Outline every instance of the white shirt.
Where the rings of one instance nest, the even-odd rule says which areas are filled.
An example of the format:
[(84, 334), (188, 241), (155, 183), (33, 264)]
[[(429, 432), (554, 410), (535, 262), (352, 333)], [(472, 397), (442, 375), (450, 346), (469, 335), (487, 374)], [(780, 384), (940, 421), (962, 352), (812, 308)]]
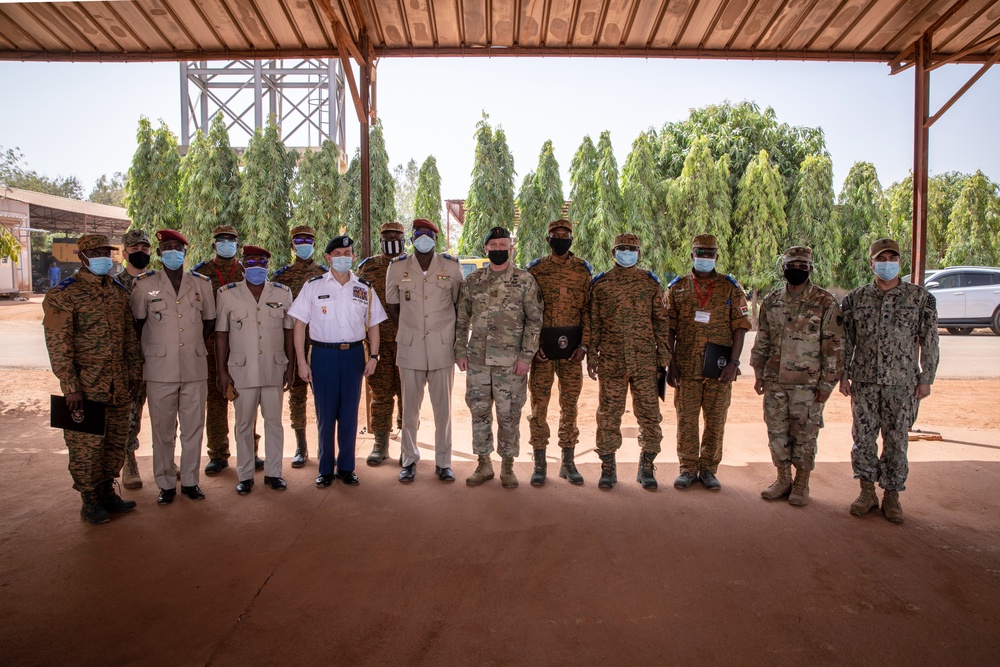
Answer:
[(366, 336), (366, 319), (370, 328), (388, 319), (384, 309), (373, 289), (351, 272), (348, 281), (342, 286), (332, 275), (331, 270), (306, 282), (287, 313), (294, 318), (309, 325), (309, 335), (312, 340), (325, 343), (349, 343), (363, 340)]

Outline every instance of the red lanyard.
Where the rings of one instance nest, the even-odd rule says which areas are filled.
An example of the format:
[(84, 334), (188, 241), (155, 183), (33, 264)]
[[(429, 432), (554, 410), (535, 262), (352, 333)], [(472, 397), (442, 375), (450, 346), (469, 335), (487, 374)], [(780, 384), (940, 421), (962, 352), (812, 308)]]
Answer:
[(699, 301), (699, 308), (703, 310), (709, 300), (712, 289), (714, 285), (714, 281), (710, 283), (703, 298), (699, 285), (699, 282), (697, 278), (694, 278), (694, 285)]
[(226, 285), (232, 282), (232, 279), (235, 271), (236, 261), (234, 261), (231, 267), (228, 281), (224, 280), (220, 271), (216, 264), (215, 269), (219, 278), (221, 285)]

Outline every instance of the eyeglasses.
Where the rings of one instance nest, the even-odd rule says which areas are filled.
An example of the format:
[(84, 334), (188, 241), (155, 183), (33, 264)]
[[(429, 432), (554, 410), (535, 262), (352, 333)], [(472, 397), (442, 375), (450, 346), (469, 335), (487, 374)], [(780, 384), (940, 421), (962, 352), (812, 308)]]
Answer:
[(252, 259), (246, 259), (243, 263), (246, 268), (250, 268), (257, 267), (267, 268), (268, 264), (268, 258), (254, 258)]
[(639, 246), (631, 245), (620, 245), (616, 247), (616, 250), (632, 251), (637, 252), (640, 250)]
[(412, 231), (412, 238), (416, 238), (422, 236), (430, 236), (434, 235), (434, 231), (424, 228), (419, 228)]
[(694, 249), (694, 255), (697, 257), (712, 258), (716, 257), (718, 253), (716, 249), (703, 248)]
[(315, 241), (312, 237), (303, 237), (297, 236), (293, 238), (292, 243), (295, 245), (314, 245)]

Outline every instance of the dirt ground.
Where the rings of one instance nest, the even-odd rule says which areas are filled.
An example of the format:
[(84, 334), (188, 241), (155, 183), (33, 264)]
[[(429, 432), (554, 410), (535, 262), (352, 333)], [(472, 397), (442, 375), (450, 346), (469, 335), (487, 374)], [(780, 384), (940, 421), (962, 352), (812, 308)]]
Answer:
[(587, 380), (581, 402), (579, 460), (587, 484), (576, 488), (555, 477), (557, 452), (549, 448), (549, 482), (539, 489), (527, 485), (531, 467), (524, 410), (518, 490), (504, 490), (497, 481), (472, 489), (461, 481), (474, 469), (463, 374), (457, 373), (454, 398), (455, 484), (442, 484), (433, 477), (433, 420), (425, 402), (419, 439), (422, 455), (415, 484), (400, 485), (394, 460), (374, 469), (363, 465), (372, 438), (358, 437), (360, 487), (314, 488), (315, 458), (302, 471), (289, 468), (293, 433), (285, 428), (285, 493), (258, 486), (246, 497), (236, 496), (234, 469), (200, 481), (208, 499), (197, 503), (180, 496), (170, 507), (156, 506), (147, 422), (143, 427), (139, 460), (145, 487), (123, 493), (140, 504), (135, 512), (94, 528), (80, 521), (61, 434), (47, 427), (48, 394), (59, 391), (51, 372), (3, 369), (0, 379), (0, 663), (14, 665), (95, 664), (234, 665), (278, 663), (476, 665), (679, 664), (997, 664), (1000, 630), (1000, 429), (997, 380), (939, 380), (920, 410), (919, 428), (942, 433), (943, 442), (911, 442), (905, 524), (891, 525), (877, 513), (858, 519), (846, 511), (858, 488), (850, 473), (850, 402), (835, 394), (827, 409), (809, 507), (760, 500), (759, 491), (773, 479), (759, 401), (746, 377), (735, 385), (718, 494), (697, 485), (681, 493), (669, 485), (677, 471), (673, 406), (663, 405), (664, 452), (657, 459), (658, 492), (643, 491), (635, 481), (637, 428), (630, 412), (625, 416), (618, 486), (609, 493), (597, 490), (598, 460), (593, 451), (597, 385)]

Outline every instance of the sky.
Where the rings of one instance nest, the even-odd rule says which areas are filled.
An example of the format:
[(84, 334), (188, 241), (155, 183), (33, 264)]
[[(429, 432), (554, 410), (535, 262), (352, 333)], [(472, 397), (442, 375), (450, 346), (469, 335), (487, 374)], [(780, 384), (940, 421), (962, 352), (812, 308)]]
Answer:
[[(854, 161), (869, 161), (875, 165), (884, 188), (906, 177), (912, 164), (913, 120), (913, 72), (890, 76), (886, 64), (558, 58), (534, 59), (495, 58), (435, 59), (385, 59), (378, 64), (377, 112), (383, 123), (391, 165), (435, 156), (441, 173), (443, 199), (466, 198), (473, 166), (475, 125), (485, 110), (492, 124), (502, 126), (515, 160), (517, 188), (524, 175), (535, 168), (543, 142), (552, 140), (568, 198), (570, 161), (586, 134), (596, 142), (601, 132), (609, 129), (620, 169), (636, 136), (646, 129), (686, 118), (690, 109), (724, 101), (750, 100), (775, 109), (779, 122), (823, 128), (832, 158), (837, 192)], [(87, 192), (100, 175), (128, 170), (140, 115), (163, 120), (180, 135), (180, 79), (178, 63), (85, 64), (1, 62), (0, 77), (5, 93), (0, 108), (0, 147), (21, 149), (29, 167), (49, 176), (78, 176)], [(996, 118), (1000, 93), (1000, 67), (987, 72), (930, 130), (930, 173), (982, 171), (994, 181), (1000, 181), (1000, 132)], [(978, 68), (973, 65), (948, 65), (931, 74), (931, 113), (935, 112)], [(357, 118), (349, 98), (346, 109), (348, 155), (359, 145)]]

